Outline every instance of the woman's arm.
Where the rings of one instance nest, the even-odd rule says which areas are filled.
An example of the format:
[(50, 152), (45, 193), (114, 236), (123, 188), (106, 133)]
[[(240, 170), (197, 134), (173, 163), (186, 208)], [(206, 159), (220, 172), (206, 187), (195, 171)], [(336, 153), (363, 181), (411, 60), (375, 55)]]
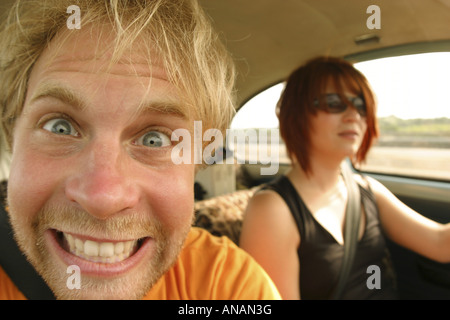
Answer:
[(380, 213), (380, 219), (383, 227), (389, 237), (398, 244), (436, 261), (444, 263), (450, 262), (450, 224), (441, 224), (425, 217), (408, 207), (392, 194), (389, 190), (376, 180), (369, 178), (370, 184), (376, 198)]
[(276, 193), (272, 191), (260, 191), (251, 199), (247, 208), (244, 219), (240, 240), (240, 247), (247, 251), (266, 271), (272, 279), (277, 287), (283, 299), (300, 299), (299, 278), (299, 273), (300, 263), (297, 253), (297, 249), (300, 243), (300, 237), (294, 219), (287, 206), (280, 196)]

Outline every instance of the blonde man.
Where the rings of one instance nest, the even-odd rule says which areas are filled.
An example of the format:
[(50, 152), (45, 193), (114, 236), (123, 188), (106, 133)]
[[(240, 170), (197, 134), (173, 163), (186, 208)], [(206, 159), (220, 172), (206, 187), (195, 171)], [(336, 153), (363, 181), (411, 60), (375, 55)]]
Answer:
[[(233, 113), (233, 89), (234, 73), (231, 61), (196, 1), (186, 0), (122, 1), (75, 1), (19, 1), (13, 8), (0, 36), (2, 130), (12, 154), (7, 196), (9, 217), (18, 246), (58, 299), (278, 299), (279, 295), (269, 278), (252, 259), (226, 239), (213, 237), (204, 231), (192, 228), (194, 176), (198, 166), (190, 160), (177, 164), (172, 159), (177, 129), (187, 130), (194, 136), (194, 121), (201, 121), (203, 130), (210, 128), (225, 130)], [(3, 254), (0, 272), (0, 299), (27, 299), (10, 276), (14, 271)]]

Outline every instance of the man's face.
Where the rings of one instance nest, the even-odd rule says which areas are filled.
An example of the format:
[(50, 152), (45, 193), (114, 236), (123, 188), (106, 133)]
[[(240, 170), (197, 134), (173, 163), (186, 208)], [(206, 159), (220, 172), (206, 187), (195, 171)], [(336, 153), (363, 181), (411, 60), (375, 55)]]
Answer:
[[(184, 128), (192, 132), (192, 123), (183, 112), (182, 102), (175, 88), (168, 80), (157, 55), (152, 54), (152, 68), (138, 51), (126, 55), (116, 64), (108, 66), (110, 51), (99, 53), (110, 42), (104, 35), (99, 42), (94, 31), (87, 28), (72, 36), (60, 47), (57, 37), (43, 53), (32, 70), (23, 111), (14, 128), (13, 153), (8, 192), (11, 219), (19, 245), (59, 298), (141, 298), (174, 262), (190, 228), (193, 210), (194, 165), (188, 164), (175, 165), (171, 160), (171, 134), (175, 129)], [(70, 289), (68, 279), (72, 274), (68, 266), (78, 266), (81, 273), (81, 289)]]

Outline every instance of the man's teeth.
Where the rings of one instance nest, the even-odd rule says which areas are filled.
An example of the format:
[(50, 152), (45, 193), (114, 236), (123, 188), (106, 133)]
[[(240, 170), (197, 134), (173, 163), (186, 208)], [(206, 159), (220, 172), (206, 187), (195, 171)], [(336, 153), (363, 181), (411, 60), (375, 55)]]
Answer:
[(103, 263), (112, 263), (119, 262), (127, 258), (135, 252), (138, 244), (138, 240), (133, 240), (129, 241), (112, 243), (113, 242), (98, 242), (90, 240), (82, 240), (69, 234), (63, 233), (64, 237), (67, 241), (71, 253), (84, 259), (89, 261)]

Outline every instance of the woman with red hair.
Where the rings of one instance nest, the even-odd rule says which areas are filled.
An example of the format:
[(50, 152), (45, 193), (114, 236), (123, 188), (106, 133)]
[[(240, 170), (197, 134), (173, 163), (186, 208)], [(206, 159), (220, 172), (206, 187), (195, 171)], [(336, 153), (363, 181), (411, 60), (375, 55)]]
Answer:
[[(355, 166), (364, 161), (371, 146), (378, 135), (375, 98), (365, 77), (348, 62), (339, 58), (319, 57), (310, 61), (296, 70), (290, 75), (277, 107), (281, 135), (285, 143), (292, 162), (290, 171), (265, 186), (253, 196), (247, 208), (239, 245), (255, 257), (272, 278), (284, 299), (331, 299), (337, 284), (344, 254), (344, 226), (349, 193), (341, 173), (342, 164), (348, 157)], [(358, 186), (361, 203), (359, 230), (354, 260), (340, 299), (396, 299), (395, 281), (386, 244), (386, 237), (409, 249), (440, 262), (450, 262), (450, 224), (443, 225), (427, 219), (405, 205), (381, 184), (373, 179), (356, 173), (352, 175)], [(376, 270), (378, 279), (372, 284), (369, 270)]]

